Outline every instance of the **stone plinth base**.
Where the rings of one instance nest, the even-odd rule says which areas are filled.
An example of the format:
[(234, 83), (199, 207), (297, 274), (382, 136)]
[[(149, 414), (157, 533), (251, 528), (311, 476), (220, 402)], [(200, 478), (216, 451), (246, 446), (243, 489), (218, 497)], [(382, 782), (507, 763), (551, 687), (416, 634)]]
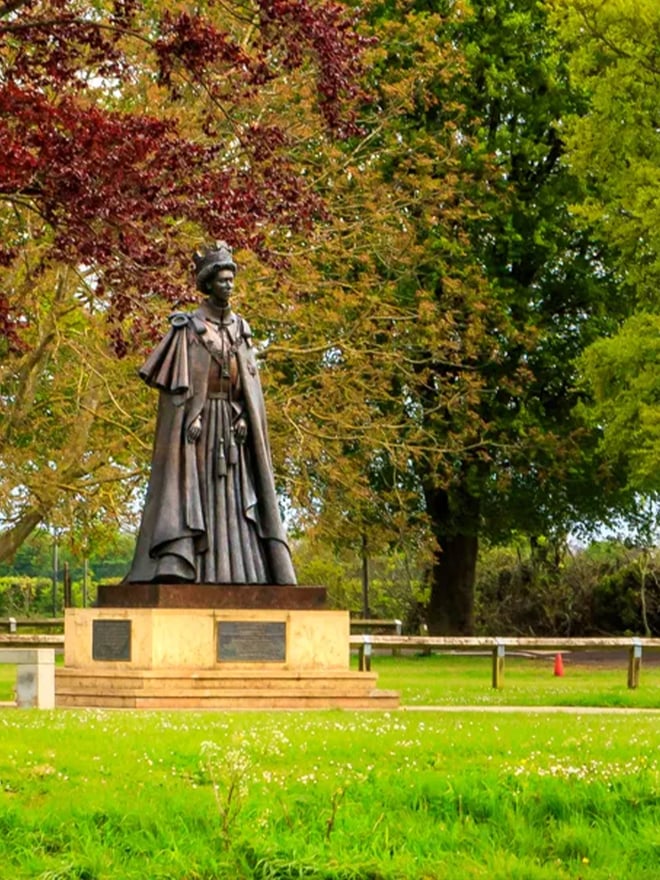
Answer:
[(99, 585), (97, 595), (97, 607), (164, 608), (237, 609), (248, 608), (305, 610), (323, 610), (326, 605), (326, 588), (318, 586), (303, 587), (279, 585), (163, 584), (159, 583), (123, 583)]
[(67, 609), (65, 616), (65, 668), (56, 672), (56, 703), (57, 707), (192, 708), (393, 708), (399, 705), (398, 693), (375, 690), (376, 674), (355, 672), (349, 669), (349, 612), (264, 608), (221, 608), (105, 607), (90, 609)]

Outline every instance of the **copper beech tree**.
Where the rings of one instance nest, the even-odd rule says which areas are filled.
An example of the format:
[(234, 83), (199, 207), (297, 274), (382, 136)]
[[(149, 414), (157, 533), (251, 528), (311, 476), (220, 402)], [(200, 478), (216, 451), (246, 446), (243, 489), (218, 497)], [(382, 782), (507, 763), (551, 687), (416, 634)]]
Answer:
[(354, 111), (362, 44), (342, 6), (308, 0), (251, 0), (235, 3), (218, 2), (145, 4), (134, 0), (7, 0), (0, 7), (0, 399), (2, 411), (0, 485), (2, 519), (8, 526), (0, 536), (0, 557), (10, 556), (35, 526), (61, 507), (103, 517), (119, 512), (143, 465), (149, 415), (132, 378), (135, 361), (120, 359), (147, 346), (164, 314), (190, 297), (189, 264), (192, 251), (202, 240), (225, 238), (275, 271), (287, 265), (283, 241), (294, 241), (324, 215), (310, 168), (321, 144), (357, 132)]

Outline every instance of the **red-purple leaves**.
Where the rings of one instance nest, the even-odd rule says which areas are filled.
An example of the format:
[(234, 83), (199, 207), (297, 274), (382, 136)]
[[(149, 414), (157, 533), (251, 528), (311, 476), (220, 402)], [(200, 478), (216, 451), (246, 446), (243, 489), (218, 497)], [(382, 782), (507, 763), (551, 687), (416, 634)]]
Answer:
[(353, 30), (355, 22), (347, 17), (345, 8), (336, 3), (311, 3), (306, 0), (261, 0), (258, 4), (261, 16), (262, 33), (266, 43), (275, 44), (284, 50), (283, 64), (293, 69), (302, 65), (306, 54), (312, 54), (317, 64), (317, 86), (321, 109), (330, 128), (340, 137), (347, 137), (358, 132), (354, 116), (345, 106), (364, 94), (360, 86), (361, 71), (360, 56), (368, 41)]
[[(0, 263), (10, 265), (19, 251), (24, 221), (13, 220), (16, 211), (30, 214), (30, 234), (46, 248), (42, 258), (89, 269), (99, 281), (96, 295), (108, 299), (118, 352), (125, 346), (120, 323), (139, 309), (140, 298), (157, 294), (175, 302), (187, 294), (180, 280), (188, 260), (177, 243), (177, 227), (193, 223), (209, 238), (225, 238), (268, 259), (268, 229), (305, 230), (323, 213), (323, 206), (303, 172), (305, 157), (288, 142), (286, 108), (261, 119), (260, 106), (270, 109), (268, 98), (261, 100), (260, 89), (288, 88), (292, 69), (316, 85), (316, 99), (326, 125), (335, 135), (345, 136), (355, 131), (352, 103), (359, 95), (359, 53), (363, 44), (339, 4), (301, 0), (259, 0), (255, 21), (227, 24), (227, 7), (210, 4), (208, 15), (151, 11), (135, 0), (90, 4), (81, 0), (29, 0), (0, 12), (0, 211), (4, 202), (10, 210)], [(148, 100), (131, 104), (130, 96), (146, 94), (151, 86), (158, 92), (158, 104), (150, 114)], [(12, 334), (9, 299), (0, 300), (0, 328)]]
[(235, 70), (246, 75), (251, 65), (250, 58), (237, 43), (232, 40), (228, 33), (218, 30), (206, 19), (183, 12), (176, 16), (166, 12), (161, 20), (159, 37), (153, 45), (159, 60), (161, 81), (168, 85), (172, 83), (172, 72), (175, 65), (181, 65), (193, 80), (204, 80), (210, 73), (225, 72)]

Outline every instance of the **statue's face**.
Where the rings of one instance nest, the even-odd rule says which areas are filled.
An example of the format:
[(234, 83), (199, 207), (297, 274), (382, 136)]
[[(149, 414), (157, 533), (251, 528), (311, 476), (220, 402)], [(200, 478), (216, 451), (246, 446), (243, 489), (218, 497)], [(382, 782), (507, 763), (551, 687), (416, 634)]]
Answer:
[(234, 274), (232, 270), (227, 268), (220, 268), (215, 272), (206, 285), (210, 298), (214, 304), (220, 307), (226, 307), (229, 303), (234, 283)]

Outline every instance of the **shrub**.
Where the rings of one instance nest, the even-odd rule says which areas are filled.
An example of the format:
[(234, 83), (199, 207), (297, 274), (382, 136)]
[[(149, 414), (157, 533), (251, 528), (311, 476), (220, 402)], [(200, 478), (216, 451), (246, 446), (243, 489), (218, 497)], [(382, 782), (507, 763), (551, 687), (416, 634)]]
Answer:
[(516, 548), (487, 548), (481, 555), (478, 566), (476, 592), (476, 618), (478, 631), (484, 634), (501, 635), (574, 636), (604, 634), (643, 634), (660, 632), (660, 554), (645, 549), (631, 548), (617, 542), (601, 542), (558, 559), (538, 561), (530, 553), (526, 557)]

